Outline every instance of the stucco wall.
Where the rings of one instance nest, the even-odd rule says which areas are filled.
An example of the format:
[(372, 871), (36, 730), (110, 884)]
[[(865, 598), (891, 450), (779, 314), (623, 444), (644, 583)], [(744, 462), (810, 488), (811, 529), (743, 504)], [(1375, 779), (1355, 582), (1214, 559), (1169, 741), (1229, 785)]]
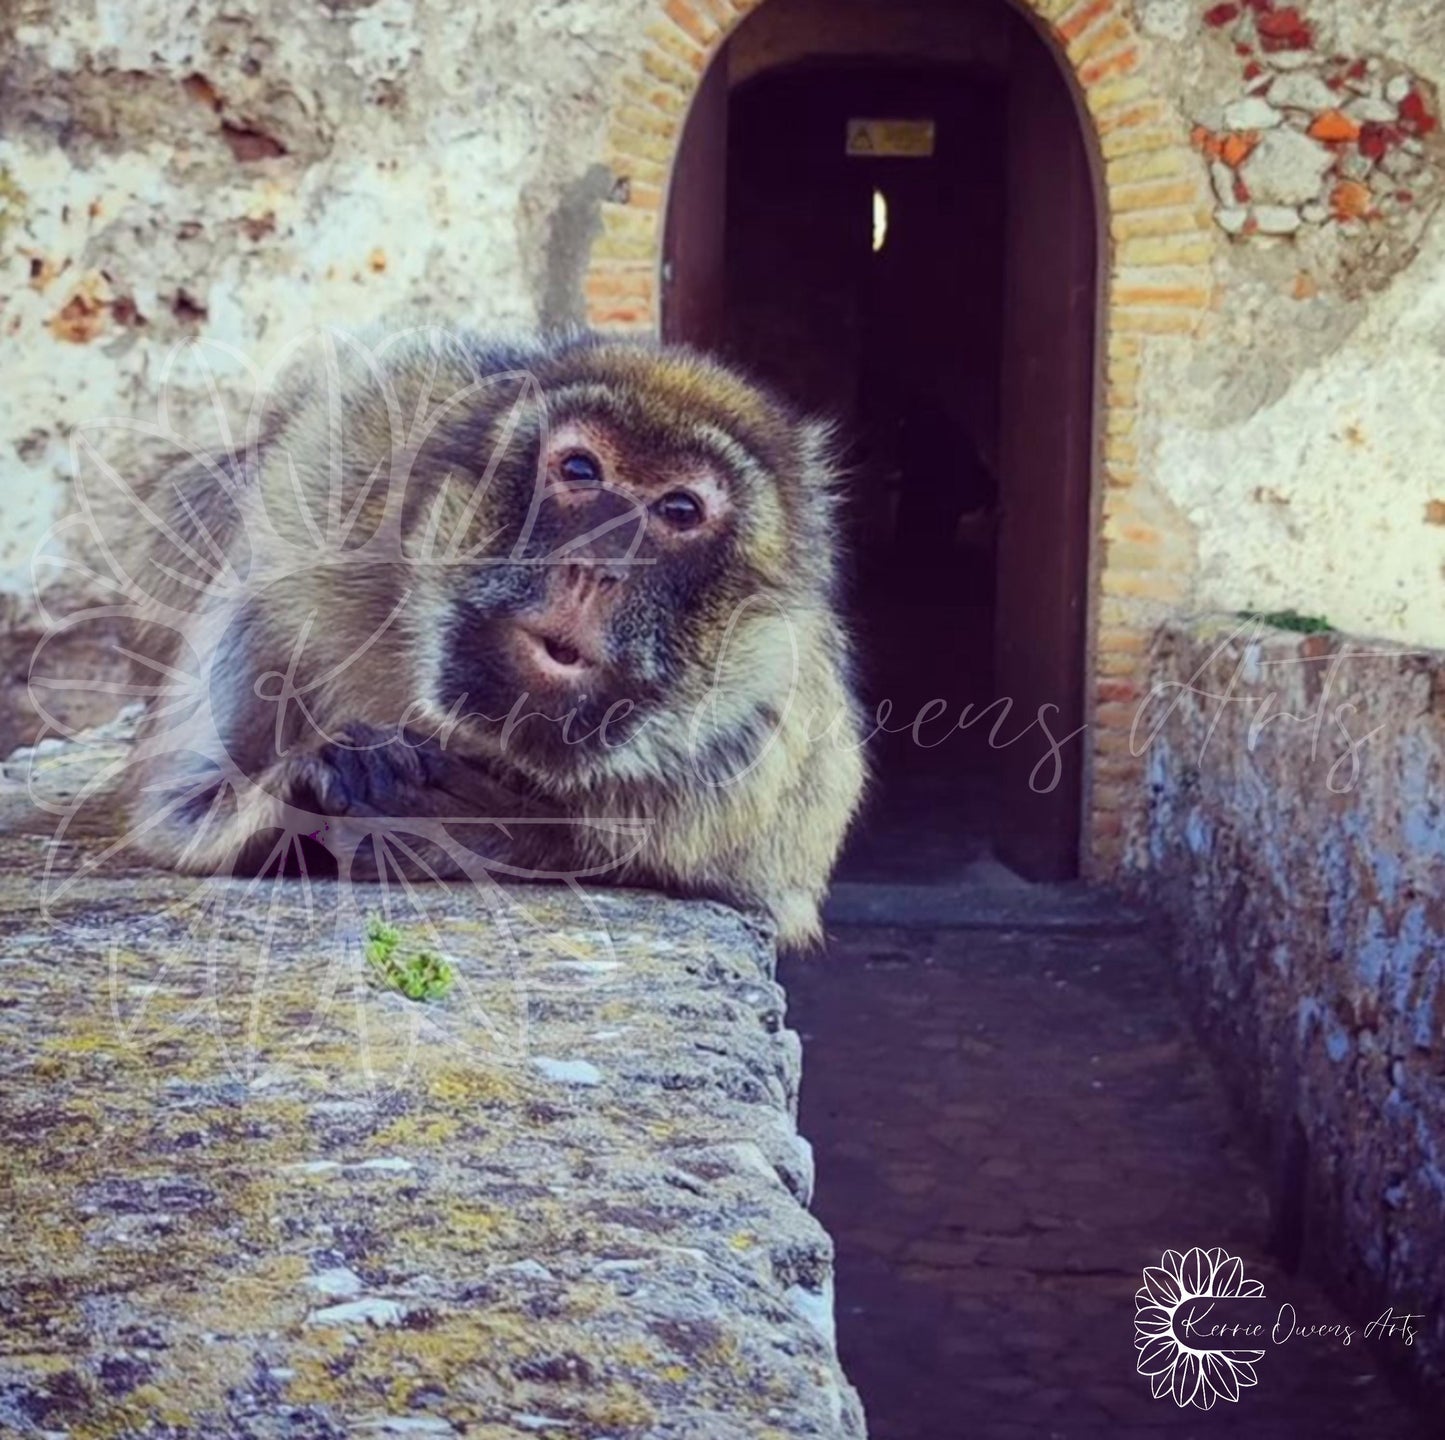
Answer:
[[(0, 589), (24, 591), (35, 541), (67, 504), (72, 426), (116, 414), (151, 419), (170, 350), (190, 336), (217, 343), (206, 359), (225, 388), (244, 391), (244, 359), (261, 366), (286, 341), (309, 326), (361, 323), (403, 307), (422, 307), (475, 326), (514, 326), (581, 317), (580, 276), (597, 201), (610, 183), (598, 165), (606, 106), (642, 18), (640, 4), (415, 4), (408, 0), (305, 6), (201, 0), (179, 11), (162, 0), (30, 5), (6, 6), (0, 155), (0, 323), (7, 343), (0, 397), (0, 480), (6, 499), (0, 537)], [(172, 400), (202, 386), (183, 364)]]
[(1424, 1317), (1411, 1359), (1439, 1385), (1445, 1379), (1445, 959), (1445, 656), (1383, 648), (1333, 635), (1307, 637), (1228, 621), (1179, 629), (1161, 636), (1134, 740), (1145, 756), (1149, 790), (1147, 865), (1135, 882), (1174, 921), (1183, 982), (1206, 1038), (1274, 1156), (1279, 1242), (1315, 1269), (1342, 1280), (1376, 1316), (1387, 1306)]
[[(1445, 253), (1438, 87), (1445, 78), (1445, 10), (1401, 0), (1361, 5), (1319, 0), (1292, 7), (1140, 0), (1137, 10), (1159, 66), (1168, 73), (1218, 193), (1229, 175), (1217, 151), (1230, 138), (1247, 157), (1232, 168), (1245, 201), (1225, 196), (1214, 212), (1216, 227), (1250, 226), (1215, 253), (1215, 310), (1192, 344), (1172, 351), (1146, 378), (1141, 407), (1140, 466), (1165, 489), (1195, 541), (1198, 609), (1289, 608), (1327, 617), (1347, 631), (1445, 645), (1445, 478), (1429, 459), (1445, 445)], [(1269, 11), (1299, 18), (1299, 49), (1271, 49), (1258, 30)], [(1294, 230), (1276, 238), (1260, 221)]]

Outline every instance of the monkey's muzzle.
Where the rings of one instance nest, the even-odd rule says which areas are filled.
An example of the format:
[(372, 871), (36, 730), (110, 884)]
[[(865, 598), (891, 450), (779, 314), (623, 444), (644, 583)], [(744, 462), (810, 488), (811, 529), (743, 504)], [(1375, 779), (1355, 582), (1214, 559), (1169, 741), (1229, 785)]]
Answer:
[(542, 583), (533, 585), (533, 599), (513, 615), (513, 654), (523, 675), (550, 685), (589, 686), (616, 655), (616, 633), (633, 565), (646, 560), (646, 512), (628, 496), (599, 487), (585, 491), (550, 492), (539, 507), (526, 551), (528, 564), (540, 573)]

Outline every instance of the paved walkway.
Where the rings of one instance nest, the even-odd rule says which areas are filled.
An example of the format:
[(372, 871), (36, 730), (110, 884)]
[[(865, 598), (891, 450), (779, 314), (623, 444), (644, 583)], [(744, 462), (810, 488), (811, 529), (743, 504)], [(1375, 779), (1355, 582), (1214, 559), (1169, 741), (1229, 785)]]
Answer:
[(1222, 1246), (1264, 1285), (1268, 1320), (1287, 1299), (1305, 1324), (1347, 1319), (1358, 1327), (1373, 1316), (1344, 1316), (1315, 1286), (1280, 1273), (1265, 1257), (1266, 1205), (1256, 1172), (1235, 1141), (1226, 1102), (1183, 1027), (1162, 956), (1140, 936), (852, 929), (840, 930), (825, 957), (784, 965), (791, 1020), (806, 1041), (801, 1126), (818, 1150), (817, 1212), (837, 1240), (839, 1342), (847, 1373), (862, 1392), (873, 1440), (1092, 1440), (1096, 1437), (1242, 1437), (1246, 1440), (1411, 1440), (1431, 1433), (1376, 1372), (1374, 1346), (1297, 1337), (1267, 1348), (1255, 1387), (1205, 1413), (1153, 1398), (1134, 1365), (1134, 1292), (1165, 1249)]

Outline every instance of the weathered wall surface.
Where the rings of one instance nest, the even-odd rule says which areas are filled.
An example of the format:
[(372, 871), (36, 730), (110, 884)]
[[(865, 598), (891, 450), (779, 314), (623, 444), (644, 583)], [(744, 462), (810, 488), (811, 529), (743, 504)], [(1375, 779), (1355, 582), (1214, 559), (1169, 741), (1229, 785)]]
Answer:
[[(425, 886), (412, 905), (376, 886), (199, 883), (99, 862), (101, 845), (48, 842), (84, 778), (124, 754), (124, 739), (93, 733), (83, 748), (12, 759), (0, 777), (0, 1325), (0, 1435), (145, 1440), (191, 1433), (217, 1440), (336, 1440), (361, 1435), (651, 1437), (679, 1440), (855, 1440), (864, 1433), (857, 1398), (839, 1370), (832, 1334), (832, 1245), (809, 1211), (812, 1153), (794, 1129), (801, 1045), (785, 1024), (769, 943), (732, 910), (635, 893)], [(376, 984), (358, 952), (359, 925), (385, 905), (406, 939), (448, 955), (457, 979), (446, 997), (418, 1003)]]
[(1164, 487), (1196, 544), (1194, 602), (1200, 609), (1292, 609), (1326, 616), (1346, 630), (1435, 645), (1445, 642), (1445, 486), (1426, 458), (1445, 444), (1445, 410), (1433, 399), (1445, 386), (1445, 140), (1438, 123), (1440, 85), (1445, 79), (1445, 11), (1400, 0), (1357, 6), (1341, 0), (1308, 0), (1300, 5), (1137, 0), (1141, 25), (1188, 122), (1215, 195), (1210, 224), (1229, 239), (1215, 254), (1215, 310), (1190, 346), (1171, 351), (1148, 376), (1141, 405), (1140, 468)]
[(1445, 660), (1439, 653), (1408, 654), (1330, 636), (1306, 637), (1229, 622), (1165, 633), (1154, 656), (1153, 687), (1141, 711), (1135, 740), (1144, 750), (1149, 787), (1147, 866), (1136, 882), (1175, 924), (1185, 986), (1222, 1069), (1271, 1140), (1277, 1157), (1284, 1244), (1302, 1243), (1306, 1260), (1372, 1302), (1425, 1316), (1414, 1359), (1437, 1384), (1445, 1381), (1445, 1005)]
[[(340, 3), (298, 7), (279, 1), (67, 5), (30, 1), (4, 8), (3, 127), (0, 131), (0, 326), (6, 338), (5, 384), (0, 389), (1, 480), (6, 498), (0, 585), (13, 592), (28, 585), (30, 549), (64, 502), (71, 427), (114, 414), (152, 419), (168, 357), (176, 344), (194, 336), (240, 352), (207, 355), (223, 386), (308, 326), (362, 322), (404, 306), (423, 306), (463, 323), (497, 327), (581, 317), (580, 275), (596, 205), (608, 182), (597, 164), (610, 89), (641, 24), (641, 5)], [(180, 381), (201, 390), (200, 376), (182, 360)]]

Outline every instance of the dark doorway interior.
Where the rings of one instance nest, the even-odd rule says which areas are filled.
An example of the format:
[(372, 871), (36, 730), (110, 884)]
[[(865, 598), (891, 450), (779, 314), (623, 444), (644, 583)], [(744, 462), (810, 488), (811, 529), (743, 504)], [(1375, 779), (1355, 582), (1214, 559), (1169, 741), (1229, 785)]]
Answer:
[[(841, 418), (852, 475), (847, 513), (855, 562), (853, 606), (870, 714), (883, 704), (890, 724), (905, 727), (928, 704), (955, 718), (969, 700), (986, 704), (993, 687), (992, 602), (1004, 224), (1003, 87), (1000, 77), (953, 67), (828, 63), (760, 77), (733, 96), (729, 123), (726, 348), (806, 406)], [(880, 782), (872, 813), (848, 856), (844, 879), (931, 879), (958, 871), (983, 856), (989, 833), (989, 793), (977, 728), (924, 749), (907, 730), (879, 734), (872, 751)], [(847, 123), (852, 117), (910, 117), (934, 122), (933, 155), (868, 159), (844, 152)], [(947, 734), (949, 721), (919, 728), (926, 744)]]
[[(1094, 216), (1082, 143), (1065, 83), (1039, 40), (1019, 21), (1008, 65), (828, 57), (794, 62), (727, 89), (725, 55), (709, 72), (689, 120), (669, 203), (665, 334), (720, 349), (809, 409), (838, 417), (847, 444), (852, 607), (870, 713), (884, 720), (871, 752), (879, 783), (839, 874), (844, 884), (951, 883), (1068, 877), (1077, 869), (1080, 742), (1064, 748), (1058, 785), (1041, 795), (1028, 779), (1050, 743), (1035, 721), (1039, 704), (1059, 706), (1048, 732), (1063, 737), (1079, 723), (1092, 409)], [(863, 144), (920, 147), (917, 121), (931, 123), (929, 154), (860, 154), (846, 138), (860, 119), (914, 121), (902, 132), (869, 131)]]

